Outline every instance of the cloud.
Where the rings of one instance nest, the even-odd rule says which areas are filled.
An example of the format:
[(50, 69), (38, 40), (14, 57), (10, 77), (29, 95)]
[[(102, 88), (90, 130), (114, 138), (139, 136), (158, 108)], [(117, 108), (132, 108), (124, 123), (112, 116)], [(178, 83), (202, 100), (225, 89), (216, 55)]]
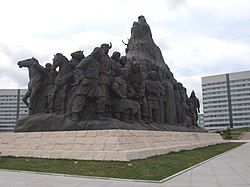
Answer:
[(5, 88), (3, 89), (12, 88), (27, 88), (28, 78), (28, 73), (26, 69), (26, 71), (22, 70), (21, 71), (14, 67), (12, 68), (7, 67), (9, 68), (1, 68), (0, 71), (0, 88)]
[[(190, 43), (191, 41), (187, 40), (180, 45), (182, 46), (176, 45), (178, 46), (171, 46), (171, 50), (168, 50), (168, 54), (172, 59), (175, 63), (175, 67), (178, 72), (182, 72), (187, 75), (197, 73), (209, 74), (214, 73), (214, 74), (219, 73), (227, 73), (233, 71), (239, 71), (244, 70), (247, 66), (249, 59), (250, 49), (250, 45), (239, 43), (231, 42), (227, 42), (214, 38), (205, 37), (201, 38), (198, 38)], [(185, 61), (188, 61), (188, 67), (183, 66), (181, 62), (185, 63)], [(190, 68), (191, 72), (186, 72), (182, 70)]]
[(169, 7), (169, 9), (173, 10), (174, 8), (174, 10), (185, 5), (186, 5), (186, 0), (168, 0), (163, 2), (166, 2)]
[(0, 62), (1, 60), (0, 67), (0, 82), (1, 80), (0, 88), (14, 88), (27, 87), (28, 79), (28, 73), (27, 69), (24, 68), (20, 69), (17, 65), (17, 61), (25, 59), (30, 58), (33, 56), (40, 60), (41, 61), (45, 61), (49, 58), (48, 57), (47, 55), (40, 54), (25, 48), (24, 46), (9, 46), (5, 44), (0, 44)]

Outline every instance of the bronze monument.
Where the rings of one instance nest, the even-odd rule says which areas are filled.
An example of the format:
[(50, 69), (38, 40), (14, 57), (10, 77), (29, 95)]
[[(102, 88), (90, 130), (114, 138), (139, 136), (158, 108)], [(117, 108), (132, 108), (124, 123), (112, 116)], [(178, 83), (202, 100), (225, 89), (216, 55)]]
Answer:
[[(17, 120), (14, 132), (53, 131), (92, 130), (109, 129), (146, 130), (177, 131), (204, 131), (197, 126), (199, 107), (199, 100), (195, 97), (194, 90), (189, 98), (186, 93), (186, 88), (174, 78), (173, 74), (165, 63), (160, 49), (153, 41), (151, 30), (144, 16), (139, 16), (138, 21), (133, 23), (131, 30), (131, 36), (127, 43), (123, 42), (126, 46), (126, 55), (122, 57), (120, 52), (116, 51), (109, 57), (109, 51), (112, 47), (112, 43), (104, 43), (94, 48), (92, 53), (86, 57), (81, 50), (71, 53), (72, 59), (68, 60), (63, 54), (57, 53), (53, 59), (53, 64), (47, 64), (43, 68), (35, 58), (24, 60), (18, 62), (19, 67), (27, 67), (29, 70), (30, 81), (28, 87), (28, 91), (23, 100), (30, 110), (28, 115)], [(58, 66), (60, 71), (55, 71)]]

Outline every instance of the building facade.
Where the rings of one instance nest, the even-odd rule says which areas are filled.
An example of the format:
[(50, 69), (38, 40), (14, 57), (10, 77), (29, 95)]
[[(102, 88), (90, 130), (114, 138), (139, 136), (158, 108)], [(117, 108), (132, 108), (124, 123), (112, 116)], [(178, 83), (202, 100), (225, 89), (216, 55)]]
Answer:
[(0, 89), (0, 132), (13, 132), (16, 120), (20, 117), (28, 114), (28, 109), (26, 105), (22, 102), (22, 99), (27, 90), (28, 89)]
[(203, 100), (204, 122), (204, 127), (207, 129), (214, 129), (225, 128), (229, 127), (232, 128), (241, 127), (245, 127), (250, 126), (250, 71), (239, 72), (233, 73), (202, 77), (202, 90)]
[(199, 113), (198, 116), (198, 121), (197, 122), (199, 127), (204, 128), (204, 114), (203, 113)]

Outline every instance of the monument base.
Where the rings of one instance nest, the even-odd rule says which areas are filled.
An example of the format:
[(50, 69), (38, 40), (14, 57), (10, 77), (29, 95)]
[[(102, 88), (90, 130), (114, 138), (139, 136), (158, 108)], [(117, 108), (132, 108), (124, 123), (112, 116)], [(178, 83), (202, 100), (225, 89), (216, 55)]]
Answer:
[(35, 132), (13, 133), (5, 133), (0, 135), (0, 155), (7, 156), (49, 158), (78, 159), (76, 160), (104, 160), (127, 161), (146, 158), (152, 156), (165, 154), (174, 151), (187, 150), (226, 142), (222, 138), (219, 134), (213, 133), (181, 132), (158, 131), (130, 130), (90, 130), (86, 131), (71, 131), (49, 132)]
[(162, 131), (170, 131), (193, 132), (207, 132), (203, 129), (195, 126), (188, 127), (180, 124), (178, 125), (163, 124), (151, 123), (150, 124), (133, 122), (134, 123), (126, 123), (114, 118), (106, 118), (101, 120), (97, 120), (75, 121), (71, 120), (68, 116), (63, 114), (47, 113), (41, 113), (33, 115), (26, 116), (19, 118), (16, 122), (14, 132), (33, 132), (56, 131), (64, 131), (101, 130), (123, 129), (126, 130), (139, 130)]

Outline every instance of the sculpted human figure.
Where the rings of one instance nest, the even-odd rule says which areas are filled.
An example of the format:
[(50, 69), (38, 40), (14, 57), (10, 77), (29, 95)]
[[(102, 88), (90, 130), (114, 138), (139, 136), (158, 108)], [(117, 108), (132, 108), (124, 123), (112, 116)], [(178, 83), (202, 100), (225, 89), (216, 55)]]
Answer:
[(193, 111), (193, 105), (189, 99), (187, 99), (187, 108), (188, 106), (187, 111), (187, 115), (190, 120), (189, 124), (187, 125), (189, 126), (194, 125), (192, 126), (197, 126), (196, 118), (195, 113), (195, 111)]
[(121, 57), (119, 61), (119, 62), (121, 66), (121, 68), (126, 68), (127, 61), (128, 61), (126, 56), (121, 56)]
[(126, 55), (128, 53), (129, 47), (128, 49), (129, 38), (127, 43), (125, 43), (122, 39), (122, 43), (126, 46), (125, 51)]
[(151, 122), (161, 123), (160, 122), (160, 108), (159, 104), (160, 98), (160, 88), (156, 83), (158, 75), (157, 72), (153, 71), (151, 71), (147, 77), (147, 78), (145, 86), (145, 93), (147, 101), (148, 106), (149, 120)]
[(45, 65), (45, 69), (47, 73), (47, 77), (48, 79), (45, 92), (46, 101), (45, 108), (45, 112), (49, 112), (49, 108), (51, 101), (52, 92), (54, 88), (55, 84), (55, 77), (56, 77), (58, 73), (57, 71), (52, 69), (52, 64), (48, 63), (46, 64)]
[(76, 67), (85, 57), (83, 53), (83, 51), (79, 50), (80, 51), (76, 51), (72, 53), (71, 52), (71, 57), (72, 57), (70, 61), (69, 62), (69, 63), (73, 70), (74, 68), (74, 71)]
[(182, 125), (187, 126), (191, 126), (192, 124), (192, 115), (190, 115), (189, 108), (188, 95), (187, 97), (186, 89), (180, 82), (179, 84), (179, 88), (181, 93), (182, 101), (181, 103), (183, 112), (183, 120)]
[(165, 123), (165, 100), (166, 102), (165, 88), (163, 84), (162, 75), (161, 73), (157, 72), (157, 78), (155, 82), (157, 86), (157, 87), (159, 90), (159, 108), (160, 106), (159, 113), (159, 122), (163, 124)]
[(141, 107), (141, 112), (142, 116), (136, 115), (137, 119), (137, 121), (142, 122), (141, 117), (148, 122), (149, 122), (148, 115), (148, 109), (147, 102), (145, 96), (145, 79), (141, 71), (140, 66), (135, 60), (131, 65), (131, 67), (128, 74), (128, 94), (129, 98), (137, 100), (140, 103)]
[(100, 102), (102, 102), (102, 99), (100, 99), (99, 82), (98, 83), (99, 78), (100, 68), (101, 67), (100, 60), (103, 53), (102, 49), (100, 47), (96, 47), (91, 54), (82, 60), (76, 67), (76, 69), (78, 77), (78, 82), (76, 83), (72, 109), (72, 119), (78, 121), (84, 118), (83, 113), (84, 110), (87, 110), (86, 105), (88, 99), (91, 99), (95, 101), (96, 105)]
[(138, 17), (138, 22), (135, 22), (134, 21), (133, 26), (131, 29), (131, 39), (135, 40), (139, 40), (152, 41), (152, 36), (150, 28), (146, 21), (145, 17), (142, 15)]
[(195, 93), (193, 89), (190, 96), (188, 99), (192, 105), (191, 104), (191, 109), (195, 115), (195, 122), (194, 126), (195, 124), (197, 127), (198, 115), (199, 111), (200, 113), (200, 105), (199, 100), (195, 95)]
[(115, 62), (119, 62), (119, 61), (121, 54), (120, 52), (116, 51), (114, 51), (111, 56), (111, 59), (115, 61)]
[[(98, 92), (99, 97), (99, 101), (97, 104), (96, 109), (97, 117), (98, 119), (102, 119), (104, 116), (106, 109), (111, 113), (111, 104), (109, 90), (111, 75), (111, 59), (108, 54), (110, 49), (112, 48), (112, 44), (110, 42), (110, 45), (105, 43), (103, 45), (102, 43), (100, 47), (103, 51), (100, 61), (100, 69), (98, 81), (99, 83), (99, 94)], [(107, 105), (107, 109), (106, 107)]]
[(182, 105), (183, 99), (181, 91), (181, 83), (177, 83), (175, 84), (174, 85), (174, 95), (176, 107), (177, 120), (177, 124), (180, 124), (184, 122), (183, 108)]
[(85, 51), (77, 50), (79, 51), (74, 51), (76, 52), (71, 53), (71, 57), (72, 57), (69, 62), (70, 66), (72, 69), (74, 73), (74, 79), (77, 79), (76, 74), (76, 67), (85, 57), (86, 56), (82, 53)]
[[(165, 122), (168, 124), (174, 125), (177, 124), (176, 102), (179, 104), (179, 92), (178, 94), (176, 89), (176, 91), (174, 91), (174, 87), (172, 83), (171, 79), (173, 79), (172, 74), (169, 69), (164, 69), (164, 70), (162, 73), (163, 76), (162, 83), (164, 87), (165, 93), (164, 108), (165, 118)], [(177, 93), (176, 97), (176, 101), (175, 99), (175, 92)]]
[(165, 89), (162, 82), (163, 82), (162, 77), (161, 67), (155, 64), (151, 64), (150, 68), (149, 66), (150, 72), (155, 72), (155, 78), (154, 82), (156, 85), (159, 92), (158, 96), (159, 100), (159, 123), (165, 123), (165, 105), (164, 107), (165, 101)]
[(130, 101), (127, 96), (127, 85), (125, 80), (127, 76), (127, 71), (126, 69), (122, 69), (121, 72), (121, 76), (115, 77), (111, 85), (111, 89), (114, 96), (112, 103), (112, 112), (114, 117), (125, 122), (130, 122), (129, 116), (133, 107), (132, 108), (132, 104)]
[(111, 79), (116, 76), (120, 74), (119, 69), (120, 71), (121, 66), (119, 62), (121, 54), (119, 53), (121, 52), (115, 51), (114, 51), (111, 57), (111, 77), (112, 75)]

